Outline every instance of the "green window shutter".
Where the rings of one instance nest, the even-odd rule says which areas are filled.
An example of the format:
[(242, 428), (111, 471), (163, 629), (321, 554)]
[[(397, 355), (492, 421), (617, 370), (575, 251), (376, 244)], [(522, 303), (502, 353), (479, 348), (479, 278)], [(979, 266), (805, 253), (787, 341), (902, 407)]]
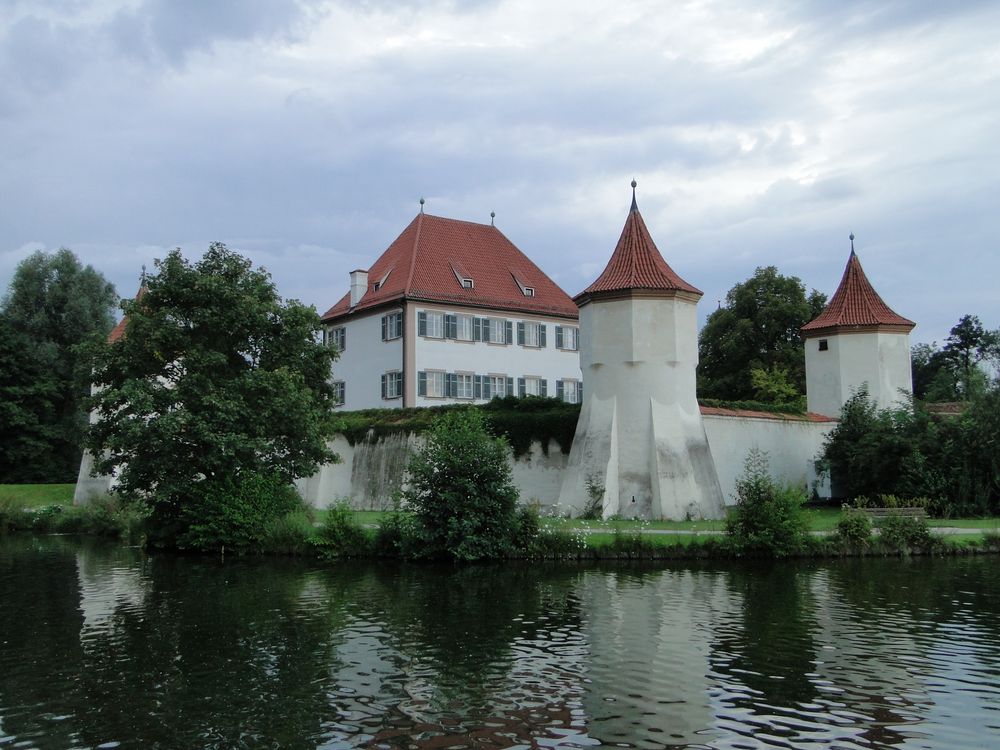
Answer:
[(483, 376), (475, 375), (473, 381), (473, 395), (475, 399), (481, 399), (483, 396)]
[(556, 380), (556, 397), (561, 400), (564, 398), (564, 384), (562, 380)]
[(402, 396), (403, 394), (403, 372), (398, 372), (393, 375), (396, 385), (396, 393)]
[(449, 339), (457, 339), (457, 316), (454, 314), (445, 314), (445, 337)]
[(427, 373), (424, 371), (418, 371), (418, 395), (422, 396), (426, 396), (427, 390)]
[(457, 397), (457, 373), (447, 373), (445, 377), (446, 379), (446, 397)]
[(506, 377), (506, 384), (505, 393), (497, 395), (513, 395), (514, 391), (514, 381), (513, 377)]
[(540, 394), (543, 398), (547, 396), (547, 379), (543, 378), (540, 381)]
[(509, 321), (505, 321), (505, 334), (504, 343), (509, 344), (513, 342), (513, 328), (512, 321), (507, 320)]
[(523, 346), (525, 342), (525, 326), (524, 322), (517, 322), (517, 344)]
[(478, 317), (473, 317), (473, 341), (483, 341), (483, 319)]
[(539, 333), (538, 337), (539, 347), (544, 348), (546, 347), (546, 324), (539, 324)]
[(563, 348), (563, 328), (560, 326), (555, 326), (555, 346), (558, 350)]
[(578, 403), (583, 403), (583, 381), (579, 382), (577, 387), (578, 399)]
[(517, 379), (518, 385), (518, 397), (525, 397), (526, 390), (525, 379), (522, 377)]
[(384, 373), (381, 377), (381, 396), (384, 400), (387, 396), (387, 375)]
[(424, 311), (419, 311), (417, 321), (418, 335), (425, 336), (427, 335), (427, 313)]
[(388, 316), (382, 316), (381, 321), (381, 330), (382, 340), (384, 341), (388, 339), (387, 332), (387, 322)]

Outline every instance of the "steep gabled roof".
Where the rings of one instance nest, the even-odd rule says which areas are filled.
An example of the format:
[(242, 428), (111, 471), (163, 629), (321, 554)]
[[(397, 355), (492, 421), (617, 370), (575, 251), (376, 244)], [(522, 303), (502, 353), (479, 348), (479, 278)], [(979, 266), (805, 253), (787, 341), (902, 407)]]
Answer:
[(633, 180), (633, 195), (631, 207), (618, 243), (604, 271), (589, 287), (575, 297), (574, 301), (582, 305), (597, 297), (612, 296), (639, 290), (663, 293), (667, 296), (683, 295), (697, 297), (702, 296), (702, 292), (682, 279), (664, 260), (651, 237), (637, 206), (634, 191), (636, 184)]
[(915, 326), (914, 322), (895, 313), (876, 292), (867, 278), (853, 247), (852, 234), (852, 250), (840, 284), (827, 306), (817, 318), (803, 326), (801, 330), (804, 336), (809, 337), (835, 332), (841, 329), (858, 330), (868, 330), (887, 329), (907, 332)]
[[(350, 308), (350, 293), (345, 295), (323, 315), (323, 320), (328, 321), (395, 301), (406, 299), (578, 318), (578, 311), (569, 296), (529, 259), (495, 226), (451, 219), (419, 213), (369, 269), (367, 291), (355, 307)], [(527, 297), (519, 286), (517, 279), (533, 289), (535, 296)], [(473, 279), (473, 288), (465, 288), (458, 276)], [(372, 287), (392, 269), (378, 291)]]
[[(113, 343), (124, 337), (126, 328), (128, 323), (128, 317), (126, 314), (112, 330), (109, 334), (107, 339), (108, 343)], [(140, 301), (148, 291), (144, 280), (135, 297), (136, 302)]]

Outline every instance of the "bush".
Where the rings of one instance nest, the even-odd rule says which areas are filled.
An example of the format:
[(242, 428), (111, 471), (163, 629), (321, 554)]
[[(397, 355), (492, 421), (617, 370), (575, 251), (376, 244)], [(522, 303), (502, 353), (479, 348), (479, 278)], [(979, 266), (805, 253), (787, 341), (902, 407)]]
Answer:
[(853, 509), (845, 505), (843, 509), (843, 514), (837, 525), (836, 535), (842, 546), (850, 548), (863, 548), (870, 545), (873, 528), (871, 518), (866, 514)]
[(12, 496), (0, 496), (0, 533), (10, 531), (20, 530), (26, 528), (30, 523), (30, 514), (25, 511), (22, 501)]
[(204, 551), (229, 550), (242, 553), (253, 550), (260, 551), (271, 524), (293, 512), (303, 510), (303, 503), (295, 489), (278, 477), (254, 472), (240, 477), (227, 476), (218, 480), (204, 482), (198, 485), (198, 494), (193, 493), (182, 507), (180, 515), (182, 530), (177, 539), (178, 548)]
[(885, 547), (904, 553), (913, 550), (924, 550), (930, 548), (933, 542), (927, 523), (921, 518), (907, 517), (895, 515), (890, 515), (881, 520), (878, 526), (882, 543)]
[(726, 521), (727, 540), (737, 553), (776, 557), (785, 557), (800, 550), (805, 536), (805, 524), (799, 509), (805, 498), (804, 492), (794, 488), (777, 486), (768, 473), (767, 454), (756, 449), (751, 449), (746, 460), (743, 474), (736, 482), (736, 507)]
[(299, 510), (287, 514), (266, 523), (261, 540), (261, 549), (269, 553), (276, 554), (302, 555), (306, 553), (314, 539), (315, 532), (311, 515), (305, 511)]
[(448, 557), (458, 560), (475, 560), (502, 557), (513, 548), (518, 529), (516, 510), (518, 495), (511, 479), (511, 471), (507, 458), (509, 449), (505, 439), (492, 437), (487, 431), (484, 416), (479, 410), (446, 411), (435, 420), (422, 450), (413, 457), (408, 468), (408, 485), (401, 494), (404, 508), (414, 512), (418, 545), (409, 551), (416, 556)]
[(320, 528), (315, 542), (325, 556), (330, 557), (355, 557), (370, 554), (372, 547), (372, 542), (365, 530), (357, 521), (352, 510), (347, 504), (342, 502), (329, 508), (326, 520)]

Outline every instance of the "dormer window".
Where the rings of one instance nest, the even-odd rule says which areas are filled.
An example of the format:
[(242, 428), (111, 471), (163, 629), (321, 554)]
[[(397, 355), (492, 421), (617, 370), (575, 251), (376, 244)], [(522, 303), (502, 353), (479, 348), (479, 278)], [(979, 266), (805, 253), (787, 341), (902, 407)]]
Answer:
[(473, 279), (469, 278), (462, 278), (461, 281), (462, 287), (466, 289), (474, 289), (474, 283)]
[(373, 292), (378, 292), (381, 287), (382, 283), (380, 282), (375, 282), (373, 286)]
[(377, 292), (383, 287), (389, 276), (392, 272), (393, 268), (390, 268), (380, 279), (373, 284), (373, 292)]
[(451, 261), (451, 268), (457, 280), (463, 289), (474, 289), (474, 280), (461, 264), (456, 261)]
[(523, 275), (511, 269), (511, 275), (517, 286), (521, 292), (525, 297), (535, 297), (535, 291), (534, 287), (528, 286)]
[(533, 287), (524, 287), (523, 292), (525, 297), (534, 297), (535, 291)]

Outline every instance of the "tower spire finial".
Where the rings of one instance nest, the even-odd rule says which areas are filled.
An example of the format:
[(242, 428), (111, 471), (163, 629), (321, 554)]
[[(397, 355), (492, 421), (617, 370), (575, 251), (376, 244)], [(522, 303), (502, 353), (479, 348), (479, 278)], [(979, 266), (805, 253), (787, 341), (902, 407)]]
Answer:
[(851, 249), (852, 255), (855, 251), (854, 246), (854, 242), (855, 236), (853, 232), (850, 233), (849, 237), (851, 244)]
[(141, 268), (140, 285), (142, 287), (146, 286), (147, 278), (147, 273), (146, 266), (144, 263)]
[(496, 214), (495, 211), (491, 211), (490, 215), (491, 219), (491, 226), (495, 226), (495, 218)]
[(420, 209), (420, 213), (423, 214), (424, 212), (424, 207), (425, 201), (424, 197), (420, 197), (419, 201)]
[(632, 202), (630, 210), (634, 212), (638, 211), (636, 199), (636, 193), (637, 181), (633, 178), (631, 182), (632, 192)]

